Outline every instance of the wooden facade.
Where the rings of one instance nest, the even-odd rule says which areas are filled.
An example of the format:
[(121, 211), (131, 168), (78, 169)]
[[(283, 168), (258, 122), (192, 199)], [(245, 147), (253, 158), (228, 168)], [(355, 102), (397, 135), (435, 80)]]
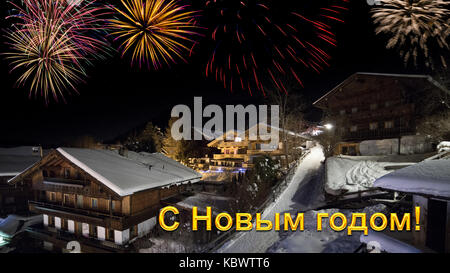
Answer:
[(282, 143), (280, 142), (270, 151), (261, 149), (263, 144), (268, 144), (270, 141), (256, 140), (250, 140), (248, 136), (248, 130), (244, 139), (240, 139), (234, 131), (235, 137), (231, 140), (227, 140), (225, 136), (221, 139), (217, 139), (209, 143), (208, 146), (217, 148), (221, 153), (214, 154), (210, 164), (210, 170), (214, 170), (245, 171), (245, 170), (253, 167), (253, 158), (259, 157), (265, 155), (280, 159), (284, 158), (284, 153), (282, 150)]
[[(323, 110), (326, 115), (326, 121), (335, 125), (336, 131), (341, 137), (344, 143), (339, 146), (351, 151), (355, 150), (350, 146), (363, 140), (371, 140), (395, 138), (416, 133), (416, 126), (417, 118), (421, 113), (425, 99), (432, 90), (441, 89), (429, 76), (421, 75), (408, 75), (361, 73), (356, 73), (347, 79), (314, 103), (315, 106)], [(343, 153), (341, 149), (338, 153)]]
[[(23, 183), (33, 191), (29, 201), (29, 208), (32, 212), (44, 215), (44, 226), (33, 230), (34, 237), (57, 246), (62, 246), (61, 239), (65, 242), (72, 240), (81, 242), (88, 247), (84, 251), (96, 246), (104, 250), (113, 251), (124, 250), (123, 245), (139, 235), (147, 231), (150, 219), (155, 220), (161, 206), (161, 200), (178, 195), (186, 189), (187, 185), (160, 187), (144, 190), (125, 196), (121, 196), (84, 170), (67, 159), (57, 151), (53, 151), (30, 169), (15, 178), (14, 183)], [(55, 239), (55, 231), (59, 235)], [(48, 235), (49, 230), (54, 231)]]
[(20, 214), (28, 212), (28, 206), (27, 202), (31, 195), (31, 191), (19, 184), (17, 185), (9, 185), (7, 181), (13, 178), (12, 176), (0, 176), (0, 216), (5, 217), (10, 214)]

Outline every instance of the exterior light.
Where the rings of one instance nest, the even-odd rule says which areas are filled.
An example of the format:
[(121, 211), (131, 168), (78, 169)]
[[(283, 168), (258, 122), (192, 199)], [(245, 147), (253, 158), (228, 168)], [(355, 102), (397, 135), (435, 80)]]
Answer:
[(333, 125), (328, 123), (323, 126), (328, 130), (331, 130), (333, 127)]

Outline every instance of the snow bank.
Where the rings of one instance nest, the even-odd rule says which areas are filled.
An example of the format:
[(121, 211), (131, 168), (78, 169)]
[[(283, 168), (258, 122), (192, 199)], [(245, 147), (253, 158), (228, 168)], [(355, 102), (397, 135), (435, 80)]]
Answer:
[(329, 225), (329, 218), (323, 218), (323, 231), (317, 231), (317, 213), (329, 213), (329, 215), (339, 212), (343, 213), (349, 219), (351, 218), (351, 214), (357, 212), (367, 213), (368, 217), (375, 213), (385, 210), (385, 205), (376, 205), (360, 210), (345, 210), (331, 209), (316, 211), (311, 211), (305, 212), (304, 217), (305, 228), (304, 231), (288, 232), (283, 232), (280, 240), (273, 245), (268, 250), (268, 252), (279, 253), (352, 253), (361, 245), (360, 236), (361, 232), (355, 232), (350, 236), (347, 235), (346, 230), (339, 232), (332, 230)]
[(437, 147), (439, 153), (446, 151), (450, 151), (450, 141), (442, 141), (444, 142), (440, 142)]
[(18, 234), (22, 232), (29, 226), (43, 222), (42, 221), (42, 215), (38, 215), (30, 217), (23, 217), (15, 215), (9, 215), (7, 218), (0, 222), (0, 235), (7, 238), (11, 238)]
[(369, 231), (369, 233), (367, 236), (361, 235), (360, 238), (360, 242), (369, 245), (373, 246), (377, 248), (376, 250), (384, 251), (390, 253), (421, 253), (420, 250), (410, 245), (395, 239), (387, 235), (380, 232)]
[(212, 207), (212, 213), (219, 213), (229, 211), (231, 211), (232, 202), (234, 199), (232, 198), (202, 193), (196, 193), (195, 195), (188, 197), (181, 201), (176, 203), (175, 205), (190, 209), (194, 207), (198, 207), (198, 210), (202, 212), (206, 212), (206, 206)]
[(357, 160), (358, 157), (349, 158), (335, 157), (327, 158), (326, 165), (326, 178), (325, 191), (330, 194), (337, 195), (347, 192), (355, 192), (369, 189), (373, 187), (373, 184), (376, 179), (391, 172), (396, 168), (400, 168), (412, 164), (412, 163), (379, 162), (366, 160)]
[(431, 142), (427, 140), (427, 138), (423, 136), (413, 135), (401, 137), (399, 146), (399, 138), (376, 140), (366, 140), (361, 142), (359, 146), (361, 155), (392, 155), (400, 153), (401, 154), (418, 154), (431, 152), (433, 149)]
[(398, 191), (402, 192), (417, 193), (442, 197), (450, 198), (450, 159), (443, 159), (439, 160), (428, 160), (394, 172), (386, 175), (378, 179), (374, 184), (374, 186), (386, 189)]
[(148, 241), (153, 245), (151, 246), (152, 247), (139, 249), (139, 253), (183, 253), (187, 252), (186, 248), (183, 244), (176, 241), (172, 240), (157, 238), (152, 238)]

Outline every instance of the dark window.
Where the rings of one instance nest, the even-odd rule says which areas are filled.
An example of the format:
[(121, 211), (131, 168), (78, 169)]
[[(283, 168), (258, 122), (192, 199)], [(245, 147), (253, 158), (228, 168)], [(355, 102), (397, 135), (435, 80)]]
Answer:
[(110, 228), (108, 228), (107, 231), (108, 231), (108, 235), (107, 239), (110, 241), (114, 241), (114, 230)]
[(76, 222), (76, 234), (77, 234), (81, 235), (82, 233), (82, 223), (80, 222)]
[(90, 235), (91, 237), (95, 237), (96, 239), (97, 235), (97, 226), (91, 225), (89, 225), (90, 231)]
[(65, 179), (70, 178), (70, 169), (64, 169), (64, 177), (67, 178)]
[(62, 229), (67, 231), (68, 229), (68, 219), (63, 219), (62, 224), (63, 224)]

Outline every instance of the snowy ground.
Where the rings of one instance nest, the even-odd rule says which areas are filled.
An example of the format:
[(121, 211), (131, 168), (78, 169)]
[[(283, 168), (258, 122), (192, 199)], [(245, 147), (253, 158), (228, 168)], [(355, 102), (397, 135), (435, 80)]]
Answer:
[[(354, 232), (352, 236), (348, 236), (345, 230), (341, 232), (337, 232), (331, 229), (326, 218), (323, 221), (323, 231), (317, 231), (317, 213), (322, 212), (332, 214), (336, 212), (340, 212), (346, 215), (348, 219), (351, 219), (351, 213), (358, 212), (364, 212), (368, 214), (368, 217), (375, 212), (380, 212), (385, 209), (385, 205), (377, 205), (359, 210), (346, 210), (331, 209), (316, 211), (312, 209), (321, 205), (324, 203), (324, 188), (323, 181), (324, 167), (322, 163), (324, 156), (320, 147), (314, 147), (306, 158), (300, 163), (290, 184), (275, 202), (264, 211), (263, 215), (263, 219), (273, 220), (275, 213), (290, 213), (294, 215), (299, 212), (305, 212), (304, 217), (305, 231), (273, 231), (262, 232), (252, 231), (238, 234), (220, 248), (217, 252), (226, 253), (235, 253), (239, 252), (248, 253), (261, 253), (265, 252), (286, 253), (350, 253), (355, 251), (361, 244), (359, 238), (362, 232)], [(283, 219), (281, 219), (281, 225), (283, 225)]]
[(148, 239), (149, 243), (151, 246), (149, 248), (145, 248), (139, 249), (139, 253), (182, 253), (186, 252), (186, 247), (182, 244), (173, 240), (164, 239), (158, 238), (150, 238), (152, 239)]
[(290, 231), (280, 231), (279, 233), (280, 239), (271, 246), (266, 252), (283, 253), (352, 253), (361, 245), (360, 238), (361, 232), (353, 232), (351, 236), (348, 236), (346, 228), (340, 232), (336, 232), (329, 227), (328, 218), (323, 219), (322, 223), (323, 231), (317, 231), (317, 213), (328, 213), (331, 215), (336, 212), (340, 212), (346, 215), (347, 219), (351, 219), (351, 213), (358, 212), (368, 213), (367, 214), (369, 218), (374, 213), (382, 211), (386, 208), (383, 204), (365, 208), (362, 210), (345, 210), (331, 209), (316, 211), (311, 211), (305, 212), (304, 219), (305, 227), (304, 231), (298, 231), (294, 232)]
[(337, 195), (347, 192), (355, 192), (369, 189), (373, 186), (373, 182), (380, 177), (385, 175), (399, 168), (402, 168), (414, 164), (414, 162), (409, 163), (407, 162), (377, 162), (376, 159), (380, 160), (380, 158), (376, 158), (355, 156), (356, 157), (331, 157), (327, 159), (326, 166), (326, 178), (325, 191), (330, 194)]
[[(263, 213), (263, 219), (274, 219), (275, 213), (292, 212), (312, 208), (323, 201), (322, 189), (317, 176), (319, 170), (323, 169), (321, 162), (325, 159), (321, 147), (313, 147), (310, 152), (298, 166), (296, 172), (287, 188), (285, 190), (272, 205), (267, 208)], [(248, 253), (259, 253), (266, 252), (269, 248), (280, 240), (280, 232), (272, 230), (265, 232), (258, 232), (253, 230), (249, 232), (242, 232), (238, 234), (220, 248), (217, 252), (230, 253), (235, 253), (239, 252)]]

